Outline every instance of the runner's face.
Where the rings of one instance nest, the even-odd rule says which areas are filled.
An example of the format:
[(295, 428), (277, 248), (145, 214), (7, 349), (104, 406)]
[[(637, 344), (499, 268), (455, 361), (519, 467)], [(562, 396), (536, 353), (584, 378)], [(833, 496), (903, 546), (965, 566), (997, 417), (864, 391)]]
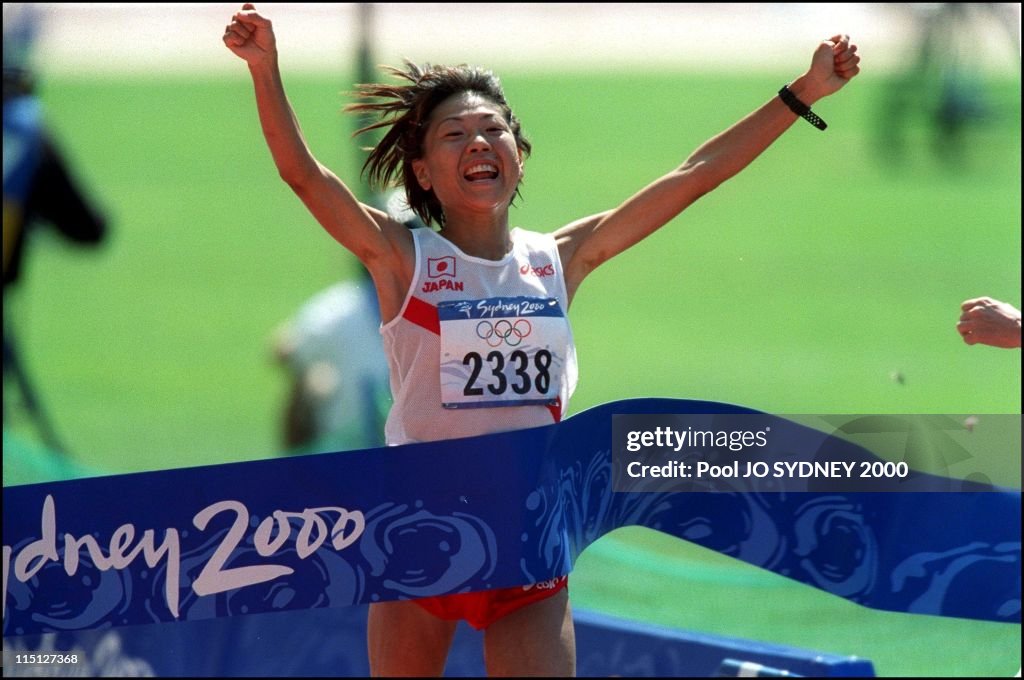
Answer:
[(499, 107), (479, 94), (464, 92), (449, 97), (432, 112), (424, 142), (423, 157), (413, 162), (413, 168), (422, 189), (433, 191), (448, 215), (453, 211), (488, 212), (507, 210), (522, 175), (522, 160), (514, 136)]

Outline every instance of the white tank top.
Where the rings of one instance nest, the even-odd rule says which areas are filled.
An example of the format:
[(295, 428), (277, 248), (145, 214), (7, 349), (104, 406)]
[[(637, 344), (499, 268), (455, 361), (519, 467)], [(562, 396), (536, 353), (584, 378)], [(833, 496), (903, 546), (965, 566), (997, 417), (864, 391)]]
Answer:
[(511, 230), (512, 252), (496, 262), (468, 255), (429, 228), (412, 229), (416, 258), (414, 278), (398, 316), (382, 326), (383, 343), (389, 364), (393, 404), (385, 429), (387, 445), (440, 440), (547, 425), (562, 419), (577, 381), (576, 353), (566, 312), (568, 297), (555, 239), (550, 235), (516, 229)]

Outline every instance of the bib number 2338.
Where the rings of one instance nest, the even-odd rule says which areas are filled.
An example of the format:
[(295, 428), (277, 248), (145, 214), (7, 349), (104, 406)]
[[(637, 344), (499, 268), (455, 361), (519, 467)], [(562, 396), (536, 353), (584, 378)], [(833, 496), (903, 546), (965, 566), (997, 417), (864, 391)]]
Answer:
[(557, 300), (550, 298), (513, 297), (443, 302), (438, 305), (441, 341), (440, 373), (442, 404), (445, 408), (472, 408), (556, 403), (569, 340), (568, 324)]

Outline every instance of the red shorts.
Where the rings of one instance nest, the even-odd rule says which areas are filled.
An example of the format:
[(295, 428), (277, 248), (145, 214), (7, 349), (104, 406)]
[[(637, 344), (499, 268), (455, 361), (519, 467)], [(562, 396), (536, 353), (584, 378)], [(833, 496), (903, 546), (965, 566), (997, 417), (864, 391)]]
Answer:
[(567, 575), (531, 585), (419, 599), (413, 601), (431, 614), (445, 620), (465, 620), (474, 628), (478, 630), (484, 629), (503, 617), (533, 603), (545, 600), (567, 587)]

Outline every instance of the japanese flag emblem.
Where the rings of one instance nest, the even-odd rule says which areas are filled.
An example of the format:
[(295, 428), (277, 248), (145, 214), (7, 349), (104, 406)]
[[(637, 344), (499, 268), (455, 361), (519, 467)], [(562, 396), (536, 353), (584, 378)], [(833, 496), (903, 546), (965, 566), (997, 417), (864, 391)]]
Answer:
[(438, 258), (428, 258), (428, 278), (437, 278), (445, 276), (454, 278), (456, 275), (456, 260), (454, 256), (445, 256)]

